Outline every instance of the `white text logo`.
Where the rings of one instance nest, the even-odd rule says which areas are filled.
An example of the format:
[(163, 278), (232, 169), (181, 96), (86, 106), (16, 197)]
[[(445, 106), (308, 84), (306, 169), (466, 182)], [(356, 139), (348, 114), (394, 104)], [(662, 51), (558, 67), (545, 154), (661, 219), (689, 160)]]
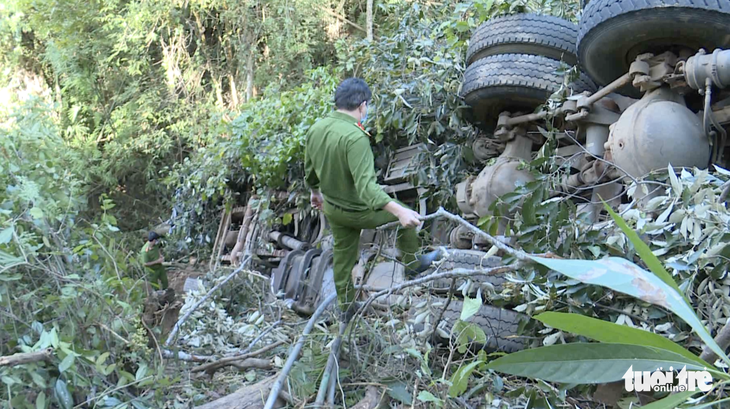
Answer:
[(632, 365), (623, 376), (626, 391), (649, 392), (649, 391), (662, 392), (673, 392), (694, 391), (698, 389), (706, 393), (712, 389), (712, 376), (707, 370), (687, 372), (685, 366), (677, 375), (675, 385), (674, 370), (671, 366), (669, 371), (657, 371), (653, 372), (643, 371), (633, 371)]

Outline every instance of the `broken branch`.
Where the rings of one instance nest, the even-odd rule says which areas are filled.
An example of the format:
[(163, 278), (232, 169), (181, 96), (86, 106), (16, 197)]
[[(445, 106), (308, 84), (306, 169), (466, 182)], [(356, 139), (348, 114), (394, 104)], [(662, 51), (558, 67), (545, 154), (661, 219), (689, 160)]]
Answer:
[(285, 343), (285, 341), (278, 341), (253, 352), (235, 356), (223, 358), (213, 362), (194, 368), (191, 372), (199, 372), (204, 371), (211, 374), (222, 367), (230, 365), (234, 362), (261, 355)]
[[(450, 271), (439, 273), (435, 273), (413, 280), (404, 282), (396, 286), (372, 293), (354, 315), (356, 317), (362, 314), (363, 311), (377, 299), (385, 295), (390, 295), (400, 290), (433, 281), (446, 278), (472, 277), (477, 276), (487, 276), (501, 274), (507, 272), (514, 271), (523, 266), (523, 262), (518, 262), (510, 265), (484, 269), (455, 269)], [(375, 289), (365, 286), (356, 286), (367, 291), (371, 291)]]
[[(421, 219), (422, 221), (426, 221), (439, 218), (444, 218), (462, 225), (472, 233), (481, 237), (498, 249), (517, 258), (518, 259), (525, 262), (532, 262), (532, 260), (526, 252), (514, 249), (496, 238), (481, 230), (464, 219), (447, 211), (441, 207), (435, 212)], [(382, 230), (400, 226), (400, 222), (392, 222), (379, 227), (378, 230)]]
[(285, 381), (295, 362), (303, 346), (305, 338), (312, 330), (315, 323), (326, 309), (329, 304), (337, 298), (337, 294), (333, 293), (326, 298), (320, 305), (308, 321), (297, 343), (292, 350), (278, 378), (272, 388), (265, 405), (264, 409), (272, 409), (277, 399)]
[[(235, 270), (221, 282), (215, 286), (203, 297), (186, 312), (177, 322), (170, 333), (164, 345), (166, 347), (168, 347), (176, 335), (182, 325), (197, 308), (205, 302), (219, 289), (244, 269), (251, 258), (251, 256), (247, 256), (247, 258), (242, 262), (240, 267)], [(264, 276), (251, 272), (247, 274), (257, 277), (267, 279)]]
[(43, 361), (48, 361), (52, 358), (53, 354), (53, 348), (47, 348), (41, 351), (26, 353), (18, 353), (13, 355), (7, 356), (0, 356), (0, 367), (4, 366), (8, 366), (12, 367), (18, 365)]

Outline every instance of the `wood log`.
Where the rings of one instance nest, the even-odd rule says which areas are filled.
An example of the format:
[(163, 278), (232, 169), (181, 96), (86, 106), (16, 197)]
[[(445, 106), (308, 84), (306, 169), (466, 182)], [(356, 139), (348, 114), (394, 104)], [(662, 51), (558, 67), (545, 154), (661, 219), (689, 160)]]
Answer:
[[(278, 376), (274, 375), (255, 384), (246, 386), (233, 393), (211, 402), (195, 407), (195, 409), (263, 409), (267, 397)], [(285, 398), (280, 396), (275, 407), (280, 408), (285, 406), (286, 402)]]
[(260, 355), (285, 343), (285, 341), (278, 341), (256, 351), (241, 355), (223, 358), (213, 362), (202, 365), (193, 369), (192, 373), (204, 371), (212, 374), (216, 370), (225, 366), (230, 365), (234, 362), (245, 360), (245, 359)]
[(0, 357), (0, 367), (4, 366), (8, 366), (12, 367), (18, 365), (43, 361), (48, 361), (52, 358), (53, 354), (53, 348), (47, 348), (44, 350), (35, 352), (27, 353), (18, 353), (13, 355)]

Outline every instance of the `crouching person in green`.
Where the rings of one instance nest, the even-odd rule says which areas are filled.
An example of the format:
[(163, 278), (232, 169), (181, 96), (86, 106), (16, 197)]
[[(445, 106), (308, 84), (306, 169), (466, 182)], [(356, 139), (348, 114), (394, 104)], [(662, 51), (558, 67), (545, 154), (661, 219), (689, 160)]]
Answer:
[(359, 240), (362, 229), (374, 229), (384, 224), (398, 220), (404, 228), (398, 231), (397, 245), (403, 256), (401, 260), (409, 274), (416, 274), (425, 271), (440, 253), (435, 251), (416, 258), (419, 245), (415, 228), (421, 224), (421, 215), (389, 197), (377, 183), (374, 166), (374, 157), (370, 146), (369, 135), (361, 125), (367, 116), (368, 104), (372, 95), (366, 83), (360, 79), (350, 78), (340, 84), (335, 93), (336, 110), (314, 124), (308, 131), (305, 150), (305, 182), (311, 191), (312, 206), (323, 211), (331, 228), (334, 240), (334, 277), (340, 311), (345, 314), (340, 318), (347, 322), (354, 312), (353, 303), (356, 292), (353, 285), (351, 273), (359, 258)]
[(164, 258), (158, 245), (160, 237), (156, 232), (151, 231), (148, 236), (148, 240), (143, 247), (140, 253), (140, 261), (143, 265), (148, 275), (148, 278), (153, 287), (158, 287), (159, 290), (166, 290), (168, 287), (168, 279), (166, 270), (163, 264)]

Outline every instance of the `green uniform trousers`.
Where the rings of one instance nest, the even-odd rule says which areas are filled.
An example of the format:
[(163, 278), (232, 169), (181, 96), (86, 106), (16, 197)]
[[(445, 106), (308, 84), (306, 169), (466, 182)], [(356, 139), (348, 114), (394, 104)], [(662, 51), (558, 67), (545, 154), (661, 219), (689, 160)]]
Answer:
[[(354, 300), (356, 292), (352, 280), (352, 270), (358, 261), (360, 234), (363, 229), (374, 229), (384, 224), (398, 220), (395, 216), (384, 210), (349, 211), (332, 205), (325, 200), (323, 207), (324, 212), (331, 229), (334, 238), (333, 261), (334, 278), (339, 304), (341, 311), (346, 311)], [(412, 228), (406, 229), (401, 227), (398, 231), (397, 238), (397, 247), (402, 253), (401, 262), (411, 268), (417, 267), (415, 253), (420, 249), (416, 230)]]
[(166, 290), (168, 287), (168, 281), (167, 272), (164, 266), (158, 265), (157, 268), (147, 268), (148, 274), (148, 278), (153, 286), (158, 286), (158, 289), (162, 290)]

